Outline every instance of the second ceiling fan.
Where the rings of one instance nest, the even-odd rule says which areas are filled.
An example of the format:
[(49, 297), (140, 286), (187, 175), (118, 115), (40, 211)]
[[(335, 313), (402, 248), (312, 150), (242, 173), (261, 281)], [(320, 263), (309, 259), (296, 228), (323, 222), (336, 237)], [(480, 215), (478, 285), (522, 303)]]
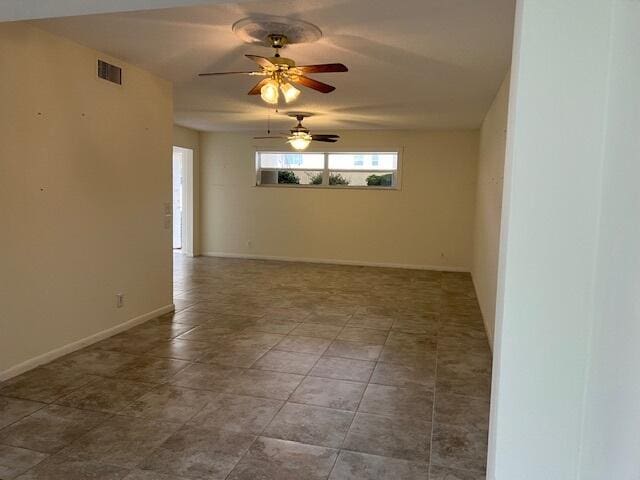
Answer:
[(298, 124), (287, 133), (283, 133), (284, 136), (272, 136), (254, 137), (254, 139), (287, 139), (287, 141), (295, 150), (303, 150), (307, 148), (311, 141), (334, 143), (340, 139), (339, 135), (333, 134), (317, 134), (311, 135), (309, 130), (301, 124), (303, 120), (311, 115), (310, 113), (296, 112), (289, 112), (288, 116), (296, 118)]
[(260, 71), (245, 71), (200, 73), (199, 76), (211, 76), (239, 74), (265, 77), (248, 92), (249, 95), (260, 95), (265, 102), (272, 104), (278, 104), (281, 91), (287, 104), (299, 97), (300, 91), (293, 84), (301, 85), (323, 93), (329, 93), (335, 90), (334, 86), (318, 81), (307, 76), (307, 74), (320, 73), (347, 72), (348, 68), (340, 63), (297, 66), (294, 60), (281, 56), (279, 52), (288, 42), (288, 37), (283, 34), (269, 34), (267, 38), (275, 52), (273, 57), (266, 57), (255, 55), (244, 55), (259, 65)]

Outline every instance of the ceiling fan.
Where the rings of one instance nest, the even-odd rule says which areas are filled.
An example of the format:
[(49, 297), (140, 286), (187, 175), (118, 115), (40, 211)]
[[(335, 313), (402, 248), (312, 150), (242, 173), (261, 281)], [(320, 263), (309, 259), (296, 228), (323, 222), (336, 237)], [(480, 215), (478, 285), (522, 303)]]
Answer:
[(310, 130), (302, 125), (302, 121), (306, 118), (311, 116), (311, 113), (295, 112), (291, 112), (286, 115), (296, 118), (298, 122), (296, 126), (289, 131), (289, 133), (282, 133), (286, 136), (274, 136), (254, 137), (254, 139), (282, 139), (286, 138), (288, 143), (296, 150), (303, 150), (307, 148), (311, 141), (334, 143), (338, 141), (340, 135), (330, 134), (317, 134), (311, 135)]
[(294, 60), (280, 56), (280, 51), (288, 42), (288, 36), (281, 34), (269, 34), (267, 38), (275, 52), (274, 57), (266, 57), (254, 55), (244, 55), (259, 65), (260, 70), (255, 71), (218, 72), (202, 73), (198, 76), (211, 76), (235, 74), (240, 74), (265, 77), (248, 92), (249, 96), (260, 94), (264, 102), (277, 105), (281, 91), (287, 104), (300, 96), (300, 91), (293, 84), (301, 85), (323, 93), (331, 93), (335, 87), (308, 77), (306, 74), (317, 73), (348, 72), (348, 68), (340, 63), (297, 66)]

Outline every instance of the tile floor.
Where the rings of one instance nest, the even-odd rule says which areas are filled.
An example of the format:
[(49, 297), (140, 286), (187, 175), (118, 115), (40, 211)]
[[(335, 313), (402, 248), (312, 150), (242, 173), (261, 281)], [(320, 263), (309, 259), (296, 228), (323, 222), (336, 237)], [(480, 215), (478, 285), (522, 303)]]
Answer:
[(175, 255), (175, 314), (166, 315), (20, 376), (0, 384), (0, 479), (179, 480), (183, 479), (356, 480), (479, 480), (485, 478), (491, 359), (471, 281), (468, 274), (206, 258), (191, 259)]

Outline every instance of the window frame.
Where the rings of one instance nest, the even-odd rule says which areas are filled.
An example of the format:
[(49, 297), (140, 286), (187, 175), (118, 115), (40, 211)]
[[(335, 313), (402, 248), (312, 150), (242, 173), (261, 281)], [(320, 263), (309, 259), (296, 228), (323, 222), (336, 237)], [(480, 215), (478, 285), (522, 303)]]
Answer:
[[(302, 152), (272, 148), (264, 148), (256, 147), (254, 151), (254, 186), (261, 188), (300, 188), (346, 190), (366, 190), (370, 191), (375, 190), (398, 191), (402, 190), (401, 182), (402, 174), (402, 160), (403, 148), (396, 148), (374, 149), (368, 148), (343, 150), (345, 149), (307, 149)], [(329, 174), (334, 172), (339, 173), (352, 173), (375, 172), (371, 170), (361, 169), (329, 169), (329, 155), (334, 154), (386, 154), (395, 154), (397, 159), (396, 169), (393, 173), (393, 178), (394, 184), (390, 186), (336, 185), (329, 185)], [(305, 168), (260, 168), (260, 153), (280, 153), (284, 154), (299, 153), (324, 154), (324, 165), (321, 170)], [(311, 171), (319, 171), (322, 173), (323, 183), (318, 185), (306, 184), (264, 184), (260, 183), (262, 171), (283, 171), (281, 170), (306, 172)], [(387, 172), (390, 170), (380, 170), (380, 172)]]

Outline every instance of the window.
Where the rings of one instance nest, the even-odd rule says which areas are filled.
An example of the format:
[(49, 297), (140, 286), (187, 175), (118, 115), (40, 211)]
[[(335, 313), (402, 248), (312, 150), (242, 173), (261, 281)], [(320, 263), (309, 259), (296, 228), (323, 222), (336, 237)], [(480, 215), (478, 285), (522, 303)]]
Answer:
[(309, 186), (379, 188), (393, 189), (398, 188), (398, 152), (327, 152), (323, 153), (311, 152), (280, 152), (258, 151), (256, 155), (256, 185)]

